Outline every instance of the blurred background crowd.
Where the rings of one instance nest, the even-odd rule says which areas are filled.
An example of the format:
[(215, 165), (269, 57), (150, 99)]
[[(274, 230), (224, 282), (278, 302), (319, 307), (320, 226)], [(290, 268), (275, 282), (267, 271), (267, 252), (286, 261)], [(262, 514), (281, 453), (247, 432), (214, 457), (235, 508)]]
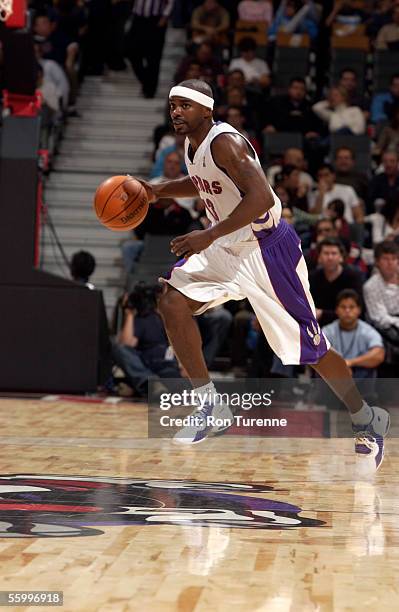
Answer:
[[(188, 79), (202, 79), (211, 85), (215, 99), (215, 120), (228, 121), (250, 141), (260, 157), (265, 174), (283, 203), (283, 217), (297, 230), (310, 271), (310, 289), (316, 304), (318, 322), (357, 377), (397, 376), (399, 361), (399, 0), (328, 0), (319, 3), (312, 0), (94, 0), (32, 0), (30, 4), (37, 62), (37, 86), (43, 97), (43, 145), (56, 150), (59, 133), (69, 116), (77, 116), (76, 97), (84, 76), (132, 69), (141, 84), (143, 98), (152, 99), (156, 94), (166, 31), (172, 25), (187, 32), (186, 50), (169, 85)], [(128, 281), (127, 291), (118, 304), (111, 332), (114, 362), (121, 368), (133, 393), (145, 396), (148, 378), (161, 378), (184, 376), (171, 350), (157, 308), (158, 288), (136, 274), (145, 259), (148, 236), (167, 237), (206, 227), (209, 222), (201, 199), (164, 200), (153, 205), (145, 221), (121, 248)], [(268, 347), (248, 301), (225, 304), (198, 317), (208, 367), (238, 376), (297, 376), (302, 368), (283, 366)], [(183, 153), (183, 139), (175, 136), (168, 120), (168, 107), (165, 99), (165, 121), (154, 128), (153, 164), (149, 178), (154, 182), (186, 175)], [(86, 283), (92, 271), (85, 253), (80, 259), (84, 272), (74, 277)], [(2, 55), (2, 71), (6, 72), (7, 58)]]

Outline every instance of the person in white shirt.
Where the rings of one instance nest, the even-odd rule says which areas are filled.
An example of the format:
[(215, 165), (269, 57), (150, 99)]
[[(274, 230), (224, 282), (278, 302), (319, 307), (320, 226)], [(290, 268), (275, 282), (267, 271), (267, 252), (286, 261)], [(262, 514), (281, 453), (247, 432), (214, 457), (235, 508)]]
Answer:
[(358, 135), (365, 133), (366, 125), (364, 116), (360, 108), (356, 106), (349, 106), (347, 102), (348, 94), (346, 90), (340, 87), (331, 87), (326, 100), (323, 100), (313, 105), (313, 112), (328, 125), (329, 133), (344, 133)]
[(352, 187), (335, 183), (335, 173), (333, 167), (329, 164), (323, 164), (318, 171), (318, 187), (316, 191), (310, 195), (309, 202), (309, 212), (315, 214), (319, 214), (326, 211), (330, 202), (338, 199), (343, 201), (345, 206), (344, 218), (350, 225), (354, 222), (363, 223), (364, 219), (364, 213), (362, 204)]
[(375, 259), (376, 271), (364, 285), (364, 298), (368, 315), (371, 322), (378, 330), (387, 330), (393, 327), (392, 331), (396, 331), (396, 340), (399, 344), (399, 246), (394, 242), (386, 241), (378, 244), (375, 248)]
[(242, 0), (237, 7), (239, 19), (245, 21), (262, 21), (271, 24), (273, 16), (273, 6), (272, 2), (265, 0)]
[(260, 58), (256, 57), (257, 44), (251, 37), (245, 37), (240, 42), (238, 46), (240, 54), (240, 57), (232, 60), (229, 67), (229, 72), (238, 69), (242, 71), (245, 78), (246, 84), (259, 85), (262, 89), (267, 88), (270, 84), (270, 70), (266, 62)]

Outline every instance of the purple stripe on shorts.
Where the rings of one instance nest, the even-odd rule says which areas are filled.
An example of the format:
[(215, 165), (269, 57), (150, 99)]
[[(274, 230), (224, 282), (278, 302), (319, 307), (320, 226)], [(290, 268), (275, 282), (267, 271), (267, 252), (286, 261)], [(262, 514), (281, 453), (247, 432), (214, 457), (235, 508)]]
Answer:
[(183, 258), (174, 264), (173, 266), (166, 275), (164, 279), (169, 280), (173, 271), (176, 267), (180, 267), (184, 265), (187, 261), (187, 258)]
[(264, 263), (274, 290), (278, 298), (286, 310), (298, 323), (300, 327), (301, 350), (300, 359), (300, 364), (315, 364), (327, 351), (326, 341), (314, 316), (306, 294), (296, 270), (298, 264), (302, 256), (299, 246), (300, 240), (295, 231), (283, 218), (278, 225), (277, 231), (279, 239), (275, 241), (275, 236), (258, 240)]

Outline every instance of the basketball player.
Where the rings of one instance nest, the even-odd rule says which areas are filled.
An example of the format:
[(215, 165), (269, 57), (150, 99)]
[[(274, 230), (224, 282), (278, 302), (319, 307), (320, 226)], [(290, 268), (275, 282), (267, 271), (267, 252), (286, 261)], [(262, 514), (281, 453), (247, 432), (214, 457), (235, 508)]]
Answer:
[[(281, 216), (281, 202), (268, 184), (256, 154), (248, 140), (227, 123), (214, 123), (212, 115), (214, 102), (211, 88), (200, 80), (187, 80), (172, 88), (169, 96), (170, 114), (176, 133), (186, 135), (185, 160), (190, 176), (153, 185), (143, 182), (151, 202), (161, 198), (202, 197), (211, 224), (209, 228), (192, 232), (174, 239), (171, 244), (172, 251), (183, 258), (174, 267), (166, 281), (166, 290), (161, 298), (159, 308), (176, 355), (187, 372), (198, 397), (208, 396), (211, 402), (197, 412), (196, 426), (183, 428), (175, 437), (176, 441), (190, 445), (202, 441), (215, 429), (208, 425), (210, 414), (221, 419), (231, 414), (229, 409), (213, 400), (216, 390), (210, 379), (201, 349), (201, 340), (198, 328), (192, 317), (226, 301), (248, 298), (270, 346), (285, 364), (310, 364), (349, 409), (355, 435), (355, 452), (373, 459), (377, 468), (383, 459), (383, 439), (389, 428), (389, 412), (378, 407), (370, 407), (362, 399), (343, 358), (331, 348), (316, 319), (314, 303), (309, 291), (308, 274), (297, 234)], [(125, 188), (129, 194), (129, 182)]]

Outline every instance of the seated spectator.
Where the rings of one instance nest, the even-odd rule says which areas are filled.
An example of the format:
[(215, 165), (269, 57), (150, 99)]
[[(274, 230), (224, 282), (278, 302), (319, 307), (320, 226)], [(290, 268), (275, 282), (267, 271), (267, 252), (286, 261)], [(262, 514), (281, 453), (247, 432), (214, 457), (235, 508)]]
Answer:
[(113, 345), (113, 355), (115, 363), (125, 372), (129, 384), (139, 397), (147, 397), (149, 379), (160, 381), (161, 378), (181, 378), (180, 370), (176, 359), (170, 354), (169, 343), (161, 317), (157, 309), (157, 298), (159, 294), (159, 288), (146, 285), (138, 284), (130, 295), (123, 296), (122, 305), (124, 317), (122, 326)]
[[(314, 238), (310, 246), (309, 250), (305, 253), (305, 257), (309, 270), (313, 270), (317, 267), (319, 254), (318, 251), (318, 244), (324, 240), (330, 238), (339, 239), (338, 232), (335, 226), (333, 219), (328, 217), (321, 217), (316, 223), (314, 227)], [(345, 247), (347, 246), (343, 243)]]
[(178, 134), (173, 134), (173, 143), (168, 146), (163, 146), (159, 153), (156, 157), (156, 160), (151, 170), (150, 174), (150, 178), (152, 179), (164, 176), (164, 166), (165, 160), (168, 155), (173, 152), (177, 152), (180, 156), (181, 164), (181, 171), (185, 174), (187, 174), (187, 171), (184, 160), (184, 148), (185, 136)]
[(358, 271), (348, 266), (344, 263), (345, 257), (345, 250), (341, 242), (334, 238), (327, 238), (318, 243), (317, 247), (319, 267), (309, 274), (310, 290), (314, 300), (316, 309), (316, 317), (321, 327), (331, 322), (336, 319), (336, 314), (333, 308), (337, 297), (340, 291), (344, 289), (353, 289), (362, 297), (362, 276)]
[(378, 138), (374, 152), (375, 154), (380, 155), (388, 151), (394, 151), (399, 154), (399, 105), (394, 111), (389, 126), (385, 126), (381, 132)]
[(246, 21), (267, 22), (267, 24), (271, 24), (273, 16), (273, 5), (271, 1), (267, 0), (241, 0), (239, 3), (237, 8), (238, 12), (238, 16), (240, 20)]
[(346, 91), (347, 95), (347, 101), (349, 106), (355, 106), (360, 108), (365, 112), (368, 108), (368, 104), (364, 95), (358, 95), (359, 88), (358, 77), (356, 71), (351, 68), (344, 68), (340, 73), (339, 77), (338, 86)]
[(368, 187), (369, 182), (366, 174), (355, 169), (356, 158), (353, 150), (349, 147), (342, 146), (336, 149), (335, 153), (334, 162), (336, 181), (337, 184), (348, 185), (352, 187), (360, 199), (364, 201), (367, 199)]
[(241, 108), (232, 106), (228, 108), (226, 118), (226, 122), (233, 126), (236, 129), (251, 143), (255, 150), (258, 155), (260, 155), (260, 145), (253, 131), (249, 132), (244, 128), (245, 122), (245, 117)]
[[(78, 43), (70, 38), (68, 35), (58, 28), (54, 18), (47, 13), (39, 13), (34, 17), (33, 27), (36, 42), (40, 43), (42, 48), (42, 57), (45, 59), (50, 59), (55, 61), (64, 68), (69, 79), (70, 87), (70, 103), (73, 107), (76, 99), (77, 89), (77, 74), (75, 66), (79, 50)], [(74, 113), (74, 107), (70, 110)]]
[(399, 50), (399, 2), (396, 0), (393, 7), (392, 14), (392, 21), (382, 27), (378, 33), (377, 38), (375, 44), (376, 49), (381, 50)]
[(368, 275), (368, 267), (363, 255), (361, 244), (362, 244), (363, 234), (362, 232), (353, 232), (354, 228), (350, 226), (344, 218), (345, 210), (344, 203), (340, 200), (334, 200), (329, 203), (327, 213), (328, 217), (332, 220), (339, 239), (344, 246), (347, 253), (346, 263), (358, 269), (362, 273), (364, 280)]
[[(195, 203), (195, 198), (163, 198), (156, 202), (152, 203), (145, 219), (135, 230), (137, 236), (141, 239), (148, 232), (155, 234), (178, 234), (186, 232), (193, 218), (197, 217), (194, 209)], [(157, 184), (165, 180), (174, 180), (184, 176), (181, 170), (181, 155), (176, 151), (171, 151), (163, 157), (163, 175), (152, 179), (151, 183)]]
[(217, 108), (217, 114), (219, 115), (221, 110), (223, 114), (227, 114), (228, 108), (234, 107), (240, 109), (245, 119), (245, 124), (248, 130), (256, 130), (257, 126), (257, 118), (253, 108), (250, 103), (250, 98), (246, 96), (246, 92), (244, 89), (237, 87), (229, 87), (226, 91), (226, 106)]
[(83, 284), (90, 289), (94, 289), (95, 288), (93, 284), (89, 282), (91, 277), (95, 270), (96, 266), (96, 261), (93, 255), (86, 251), (81, 250), (73, 254), (70, 263), (70, 271), (72, 279), (78, 283)]
[(386, 344), (388, 363), (398, 365), (399, 361), (399, 246), (394, 242), (383, 242), (376, 245), (374, 252), (376, 271), (364, 285), (364, 296), (367, 313), (371, 323), (381, 334)]
[(215, 55), (213, 47), (209, 42), (203, 42), (197, 48), (193, 56), (187, 56), (183, 58), (179, 66), (175, 75), (175, 82), (181, 82), (184, 78), (188, 68), (193, 62), (197, 62), (200, 66), (202, 78), (206, 77), (207, 80), (215, 81), (217, 76), (223, 73), (223, 67), (221, 62)]
[(314, 182), (310, 174), (306, 172), (306, 162), (303, 151), (300, 148), (292, 147), (285, 150), (282, 165), (276, 164), (268, 168), (266, 173), (268, 181), (272, 187), (274, 187), (276, 175), (280, 173), (284, 165), (293, 165), (300, 171), (299, 178), (300, 185), (304, 186), (308, 191), (313, 188)]
[(234, 69), (228, 73), (225, 84), (218, 86), (215, 93), (216, 116), (225, 119), (229, 106), (240, 107), (244, 115), (247, 129), (253, 129), (258, 126), (259, 118), (261, 114), (262, 100), (263, 100), (261, 91), (246, 85), (244, 74), (242, 70)]
[(205, 41), (218, 45), (227, 43), (227, 39), (226, 35), (230, 24), (230, 17), (226, 9), (221, 6), (217, 0), (204, 0), (202, 4), (193, 11), (191, 21), (192, 39), (195, 44), (199, 44)]
[(308, 210), (308, 205), (307, 188), (300, 184), (300, 172), (294, 165), (284, 165), (281, 172), (276, 178), (277, 184), (281, 184), (285, 191), (288, 197), (286, 204), (291, 208), (297, 208), (306, 211)]
[(203, 350), (204, 358), (208, 368), (211, 368), (213, 363), (224, 343), (230, 331), (233, 319), (233, 315), (222, 305), (209, 309), (201, 315), (197, 317), (197, 320), (201, 334), (203, 345)]
[(373, 96), (371, 106), (371, 121), (373, 124), (377, 124), (388, 121), (392, 116), (394, 109), (399, 106), (399, 74), (395, 74), (391, 80), (389, 91), (378, 93)]
[(304, 2), (300, 0), (282, 0), (269, 31), (269, 36), (270, 40), (275, 40), (279, 31), (294, 34), (308, 34), (312, 40), (316, 39), (318, 33), (317, 16), (317, 11), (313, 0), (305, 0)]
[(365, 217), (365, 222), (371, 223), (371, 230), (372, 244), (374, 246), (381, 242), (399, 234), (399, 200), (395, 201), (389, 201), (382, 205), (381, 209), (377, 209), (376, 212), (370, 214)]
[(354, 222), (362, 223), (364, 215), (362, 203), (351, 186), (345, 185), (337, 184), (334, 170), (332, 166), (328, 164), (324, 164), (319, 168), (318, 175), (318, 184), (317, 189), (314, 193), (310, 195), (309, 202), (309, 211), (315, 214), (325, 213), (330, 202), (334, 200), (343, 200), (345, 207), (345, 213), (344, 218), (350, 224)]
[(266, 118), (264, 122), (264, 131), (271, 133), (278, 131), (285, 132), (298, 132), (308, 137), (316, 135), (317, 137), (318, 122), (311, 109), (311, 105), (306, 98), (306, 84), (304, 79), (295, 77), (290, 82), (287, 94), (285, 95), (272, 97), (266, 111)]
[(369, 189), (368, 208), (368, 212), (374, 212), (376, 200), (393, 201), (399, 197), (399, 154), (395, 152), (386, 152), (382, 157), (383, 172), (374, 176), (370, 183)]
[(377, 368), (385, 359), (385, 350), (381, 335), (371, 325), (360, 319), (362, 308), (362, 302), (357, 292), (352, 289), (345, 289), (339, 293), (336, 299), (335, 313), (338, 319), (323, 327), (323, 331), (333, 347), (345, 360), (347, 365), (351, 370), (354, 378), (373, 378), (377, 376)]
[(326, 213), (328, 219), (332, 220), (335, 229), (337, 233), (337, 236), (343, 243), (348, 253), (349, 243), (345, 243), (350, 240), (350, 227), (344, 217), (345, 213), (345, 206), (343, 201), (339, 199), (331, 201), (328, 205)]
[(34, 46), (35, 50), (35, 54), (38, 62), (41, 66), (43, 70), (43, 75), (44, 81), (51, 81), (57, 89), (58, 94), (58, 98), (61, 102), (62, 109), (66, 112), (68, 106), (70, 87), (64, 70), (58, 63), (53, 60), (43, 58), (43, 54), (42, 45), (36, 42)]
[(329, 90), (327, 99), (320, 101), (313, 105), (313, 112), (323, 121), (327, 124), (330, 133), (343, 134), (356, 134), (354, 135), (364, 134), (366, 126), (364, 115), (359, 107), (355, 106), (349, 106), (347, 101), (348, 97), (346, 90), (340, 87), (333, 87)]
[(359, 8), (359, 3), (351, 0), (335, 0), (332, 11), (326, 20), (327, 27), (331, 27), (334, 22), (349, 25), (356, 25), (365, 21), (367, 17), (367, 12), (361, 8)]
[(256, 56), (257, 44), (251, 37), (244, 37), (238, 45), (240, 57), (232, 60), (229, 67), (229, 72), (237, 69), (242, 71), (244, 75), (246, 85), (258, 86), (263, 89), (269, 88), (270, 82), (270, 70), (266, 62), (262, 59)]

